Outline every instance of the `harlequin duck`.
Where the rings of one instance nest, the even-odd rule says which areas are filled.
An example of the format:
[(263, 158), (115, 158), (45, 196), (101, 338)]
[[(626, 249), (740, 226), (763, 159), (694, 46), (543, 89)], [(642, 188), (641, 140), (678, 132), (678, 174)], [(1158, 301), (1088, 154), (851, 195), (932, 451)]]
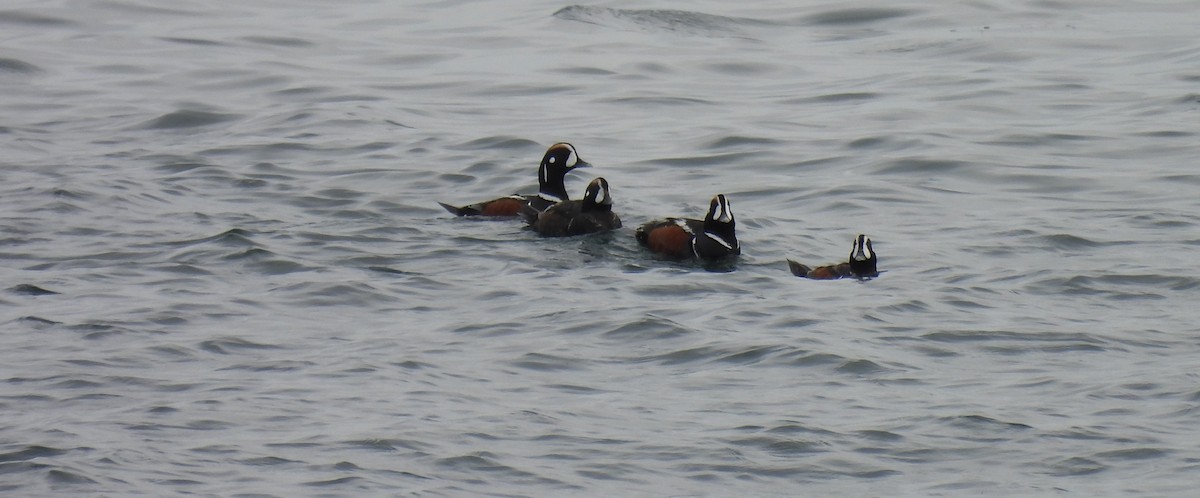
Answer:
[(612, 201), (607, 180), (599, 177), (589, 183), (581, 200), (568, 200), (557, 203), (540, 213), (532, 224), (533, 229), (543, 236), (558, 237), (580, 235), (616, 229), (622, 226), (619, 218), (612, 210)]
[(848, 262), (812, 268), (792, 260), (788, 260), (789, 267), (794, 275), (811, 279), (837, 279), (847, 277), (862, 279), (871, 278), (878, 276), (877, 265), (877, 256), (873, 250), (871, 240), (864, 235), (859, 234), (854, 241)]
[(711, 201), (709, 210), (704, 220), (681, 218), (669, 218), (649, 222), (639, 227), (635, 233), (637, 240), (654, 252), (676, 259), (696, 258), (711, 260), (740, 254), (740, 245), (735, 234), (735, 221), (729, 201), (723, 194), (718, 194)]
[(458, 216), (511, 217), (521, 215), (523, 210), (532, 210), (533, 218), (539, 212), (558, 202), (569, 199), (565, 185), (565, 175), (575, 168), (590, 167), (590, 164), (580, 159), (574, 147), (568, 143), (557, 143), (548, 148), (539, 166), (538, 174), (539, 182), (539, 193), (530, 195), (513, 195), (460, 207), (439, 202), (447, 211)]

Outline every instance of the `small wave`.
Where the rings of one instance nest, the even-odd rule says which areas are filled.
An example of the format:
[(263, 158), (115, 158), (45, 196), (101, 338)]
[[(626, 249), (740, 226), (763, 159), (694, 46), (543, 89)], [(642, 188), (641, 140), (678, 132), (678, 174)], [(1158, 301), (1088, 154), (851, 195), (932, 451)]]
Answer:
[(927, 340), (946, 343), (982, 343), (981, 348), (991, 353), (1003, 355), (1017, 355), (1033, 353), (1106, 352), (1111, 346), (1108, 342), (1084, 333), (1064, 333), (1041, 331), (1022, 332), (1008, 331), (984, 331), (953, 331), (932, 332), (921, 336)]
[(326, 480), (303, 482), (302, 485), (314, 487), (325, 487), (332, 486), (351, 485), (358, 482), (364, 481), (364, 478), (351, 476), (349, 477), (337, 478)]
[(62, 322), (47, 319), (35, 316), (26, 316), (18, 319), (18, 322), (30, 325), (36, 328), (43, 328), (62, 324)]
[(283, 372), (302, 371), (317, 364), (307, 361), (282, 360), (268, 361), (260, 361), (248, 364), (238, 364), (217, 369), (219, 371), (236, 371), (259, 372)]
[(1063, 459), (1057, 459), (1044, 463), (1043, 471), (1050, 475), (1067, 477), (1068, 476), (1084, 476), (1098, 473), (1108, 469), (1108, 466), (1090, 458), (1076, 457), (1070, 457)]
[(705, 64), (704, 67), (713, 72), (736, 77), (742, 77), (761, 76), (776, 72), (782, 67), (779, 64), (763, 62), (749, 62), (739, 61), (737, 62), (716, 62)]
[(842, 364), (846, 362), (846, 358), (836, 354), (828, 353), (815, 353), (811, 351), (797, 350), (783, 356), (789, 365), (801, 367), (820, 366), (835, 364)]
[(294, 48), (302, 48), (314, 46), (314, 43), (300, 38), (290, 37), (254, 36), (241, 37), (242, 40), (253, 43), (267, 45)]
[(844, 25), (872, 23), (911, 15), (915, 11), (895, 8), (847, 8), (828, 11), (807, 16), (806, 20), (814, 24), (838, 26)]
[(621, 29), (635, 28), (648, 31), (658, 31), (697, 36), (743, 36), (742, 28), (746, 26), (768, 26), (774, 23), (748, 18), (729, 17), (682, 10), (636, 9), (618, 9), (577, 5), (571, 5), (560, 9), (552, 15), (556, 18)]
[(757, 151), (746, 151), (744, 152), (733, 152), (703, 156), (696, 155), (692, 156), (667, 158), (652, 159), (642, 162), (646, 164), (676, 167), (717, 166), (742, 163), (757, 156)]
[(632, 340), (647, 340), (673, 338), (691, 333), (691, 329), (666, 318), (650, 315), (642, 319), (620, 325), (603, 333), (604, 336), (626, 338)]
[(713, 360), (722, 363), (730, 363), (740, 365), (749, 365), (761, 362), (768, 358), (773, 357), (782, 352), (790, 351), (794, 349), (789, 346), (773, 345), (769, 346), (751, 346), (728, 352), (722, 354)]
[(1180, 97), (1177, 99), (1177, 103), (1191, 105), (1196, 104), (1200, 104), (1200, 94), (1192, 93)]
[(304, 463), (302, 461), (286, 459), (284, 458), (272, 456), (264, 456), (262, 457), (254, 457), (237, 460), (236, 461), (241, 464), (255, 467), (262, 466), (287, 465)]
[(1174, 453), (1172, 450), (1167, 449), (1142, 447), (1116, 450), (1101, 452), (1093, 455), (1096, 459), (1105, 460), (1134, 461), (1162, 458)]
[(76, 332), (81, 333), (84, 339), (93, 340), (107, 338), (111, 336), (117, 336), (137, 332), (134, 330), (123, 326), (106, 323), (80, 323), (82, 324), (70, 325), (66, 329)]
[(1059, 133), (1042, 133), (1038, 134), (1026, 133), (1019, 134), (1010, 134), (1002, 136), (993, 140), (982, 141), (981, 143), (989, 145), (1024, 147), (1037, 147), (1041, 146), (1050, 147), (1061, 147), (1065, 144), (1077, 142), (1102, 140), (1104, 137), (1086, 135)]
[(849, 103), (868, 102), (878, 100), (884, 95), (876, 92), (839, 92), (808, 97), (792, 98), (784, 100), (780, 103), (792, 105), (811, 104), (844, 103)]
[[(291, 298), (299, 304), (306, 306), (364, 306), (372, 304), (383, 304), (393, 302), (394, 298), (389, 293), (382, 291), (366, 283), (358, 282), (356, 283), (305, 283), (279, 288), (279, 292), (295, 292), (299, 294)], [(271, 264), (277, 266), (276, 271), (287, 270), (288, 273), (298, 271), (310, 271), (314, 268), (283, 261), (276, 261)]]
[(494, 454), (487, 452), (479, 452), (474, 454), (451, 457), (439, 459), (434, 463), (439, 467), (470, 472), (489, 472), (514, 473), (526, 476), (531, 476), (533, 475), (502, 464), (497, 461)]
[(776, 145), (782, 142), (778, 140), (769, 138), (734, 135), (729, 135), (713, 140), (704, 147), (710, 149), (718, 149), (748, 147), (766, 147)]
[(0, 58), (0, 73), (33, 74), (43, 71), (40, 67), (30, 63), (15, 59), (9, 58)]
[(165, 173), (172, 174), (178, 174), (189, 173), (195, 171), (211, 173), (222, 172), (219, 168), (213, 165), (199, 162), (189, 161), (171, 161), (157, 166), (156, 169)]
[(214, 125), (242, 118), (239, 114), (209, 112), (193, 110), (179, 110), (161, 116), (146, 122), (138, 127), (142, 129), (176, 129), (201, 127)]
[(542, 82), (523, 84), (498, 84), (484, 85), (480, 88), (468, 92), (469, 95), (495, 98), (504, 98), (534, 96), (547, 96), (560, 93), (574, 92), (580, 90), (578, 86), (555, 84), (549, 84)]
[(233, 337), (217, 338), (200, 342), (198, 347), (202, 350), (218, 354), (232, 354), (240, 352), (244, 350), (259, 350), (282, 349), (282, 346), (254, 342), (240, 338)]
[(59, 456), (67, 453), (67, 450), (42, 446), (33, 445), (35, 446), (29, 446), (23, 449), (7, 453), (0, 454), (0, 462), (7, 462), (31, 460), (37, 458), (46, 458)]
[(836, 368), (836, 372), (857, 375), (869, 375), (885, 373), (892, 370), (870, 360), (859, 359), (857, 360), (847, 361)]
[(683, 364), (699, 362), (732, 364), (741, 366), (758, 365), (781, 365), (795, 367), (836, 366), (834, 370), (841, 373), (864, 375), (890, 371), (890, 369), (868, 360), (850, 360), (834, 354), (816, 353), (786, 345), (730, 345), (726, 346), (701, 346), (632, 359), (635, 362), (655, 362), (667, 365)]
[(1107, 295), (1111, 298), (1124, 300), (1133, 299), (1162, 299), (1170, 291), (1190, 290), (1200, 286), (1200, 279), (1188, 276), (1149, 274), (1110, 274), (1093, 276), (1081, 275), (1066, 277), (1052, 277), (1032, 283), (1029, 288), (1040, 294), (1075, 295)]
[(830, 452), (830, 444), (820, 441), (812, 441), (781, 437), (773, 435), (767, 435), (733, 439), (728, 442), (734, 446), (760, 450), (766, 453), (781, 457), (792, 457)]
[(54, 469), (47, 472), (47, 480), (53, 483), (58, 484), (76, 485), (85, 484), (96, 484), (98, 482), (81, 474), (58, 469)]
[(943, 417), (941, 421), (950, 425), (983, 433), (993, 433), (997, 431), (1014, 430), (1028, 430), (1034, 428), (1026, 424), (1011, 422), (1005, 422), (989, 417), (978, 415), (965, 415), (963, 416)]
[[(507, 149), (520, 150), (532, 148), (542, 148), (544, 146), (532, 140), (524, 138), (502, 135), (498, 135), (475, 139), (462, 143), (446, 146), (451, 150), (462, 150), (473, 151), (478, 150)], [(537, 158), (530, 158), (536, 162)]]
[(198, 46), (226, 46), (229, 44), (218, 41), (194, 38), (170, 37), (164, 37), (159, 39), (170, 42)]
[(545, 387), (568, 393), (579, 395), (586, 395), (608, 393), (610, 391), (587, 386), (574, 385), (570, 384), (547, 384)]
[(867, 440), (875, 442), (898, 442), (906, 439), (903, 435), (888, 431), (882, 430), (859, 430), (855, 434)]
[(77, 22), (66, 19), (19, 11), (0, 11), (0, 23), (15, 24), (36, 27), (65, 27), (77, 25)]
[(909, 174), (938, 175), (949, 173), (961, 169), (969, 168), (970, 163), (963, 161), (940, 159), (916, 158), (904, 158), (889, 161), (874, 173), (879, 174), (898, 174), (905, 175)]
[(709, 106), (715, 106), (716, 102), (699, 98), (668, 96), (634, 96), (632, 97), (622, 97), (603, 99), (604, 102), (619, 104), (630, 104), (638, 106), (670, 106), (674, 107), (679, 106), (694, 106), (698, 105)]
[(547, 372), (571, 370), (579, 370), (582, 366), (582, 362), (578, 359), (551, 355), (540, 353), (528, 353), (519, 360), (510, 363), (514, 366), (530, 370)]
[(8, 291), (17, 294), (33, 296), (56, 295), (60, 293), (49, 290), (30, 284), (19, 284), (8, 289)]
[(190, 239), (172, 242), (168, 242), (169, 245), (184, 246), (206, 245), (212, 243), (225, 247), (244, 248), (260, 246), (252, 240), (253, 233), (247, 230), (237, 228), (233, 228), (211, 236), (194, 239)]
[(621, 74), (611, 70), (597, 67), (585, 66), (576, 66), (574, 67), (567, 67), (550, 69), (551, 72), (565, 74), (589, 76), (615, 76)]
[(1069, 234), (1055, 234), (1040, 237), (1046, 245), (1059, 250), (1075, 250), (1095, 248), (1105, 244), (1078, 236)]

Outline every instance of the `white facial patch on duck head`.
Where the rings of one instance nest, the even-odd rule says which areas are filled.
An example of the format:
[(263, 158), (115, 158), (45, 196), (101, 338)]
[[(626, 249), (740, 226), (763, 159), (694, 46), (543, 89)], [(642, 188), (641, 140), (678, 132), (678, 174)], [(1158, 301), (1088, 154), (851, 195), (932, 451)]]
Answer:
[(874, 258), (874, 254), (872, 248), (870, 239), (865, 237), (864, 235), (859, 235), (855, 240), (852, 247), (851, 260), (856, 261), (867, 261)]
[(573, 146), (567, 145), (569, 152), (565, 165), (568, 168), (574, 168), (579, 162), (578, 156)]
[(713, 221), (714, 220), (721, 223), (732, 223), (734, 220), (734, 216), (732, 212), (731, 205), (723, 194), (718, 194), (713, 200), (710, 209)]
[(587, 164), (580, 160), (574, 147), (570, 143), (561, 142), (553, 145), (548, 149), (544, 159), (545, 164), (556, 164), (562, 163), (562, 167), (568, 170), (572, 169), (578, 166), (586, 165)]
[(716, 219), (723, 223), (729, 223), (733, 221), (734, 217), (730, 206), (725, 202), (721, 207), (719, 214)]
[(612, 205), (612, 200), (609, 191), (607, 182), (603, 177), (599, 177), (590, 182), (585, 191), (585, 198), (597, 204), (606, 205)]
[(604, 205), (610, 205), (613, 203), (607, 182), (600, 178), (601, 187), (600, 192), (600, 198), (598, 203)]

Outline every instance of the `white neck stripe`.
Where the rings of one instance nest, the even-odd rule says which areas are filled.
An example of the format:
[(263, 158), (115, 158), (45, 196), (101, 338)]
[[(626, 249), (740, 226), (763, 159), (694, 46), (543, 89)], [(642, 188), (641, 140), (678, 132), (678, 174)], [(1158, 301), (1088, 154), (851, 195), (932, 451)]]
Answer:
[(722, 238), (719, 236), (710, 232), (705, 232), (704, 235), (713, 240), (719, 244), (727, 249), (733, 251), (734, 247)]

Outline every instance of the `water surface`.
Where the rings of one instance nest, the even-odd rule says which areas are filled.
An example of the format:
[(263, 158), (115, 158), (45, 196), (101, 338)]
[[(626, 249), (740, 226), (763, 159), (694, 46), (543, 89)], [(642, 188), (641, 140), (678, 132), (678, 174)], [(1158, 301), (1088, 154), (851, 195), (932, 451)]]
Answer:
[[(1103, 496), (1190, 496), (1200, 456), (1193, 422), (1200, 402), (1196, 259), (1200, 177), (1195, 171), (1200, 52), (1190, 3), (984, 1), (952, 6), (924, 2), (820, 3), (571, 4), (531, 2), (240, 2), (171, 6), (136, 1), (14, 2), (0, 10), (0, 177), (2, 286), (0, 488), (14, 495), (423, 496)], [(579, 193), (593, 175), (608, 178), (625, 228), (608, 234), (545, 241), (514, 222), (455, 219), (437, 206), (536, 190), (536, 161), (556, 141), (570, 141), (595, 168), (571, 173), (567, 188)], [(659, 260), (633, 242), (634, 226), (662, 215), (700, 216), (716, 192), (732, 199), (745, 255), (717, 269)], [(873, 281), (805, 281), (788, 274), (786, 259), (829, 264), (845, 257), (856, 233), (870, 235), (886, 273)]]

